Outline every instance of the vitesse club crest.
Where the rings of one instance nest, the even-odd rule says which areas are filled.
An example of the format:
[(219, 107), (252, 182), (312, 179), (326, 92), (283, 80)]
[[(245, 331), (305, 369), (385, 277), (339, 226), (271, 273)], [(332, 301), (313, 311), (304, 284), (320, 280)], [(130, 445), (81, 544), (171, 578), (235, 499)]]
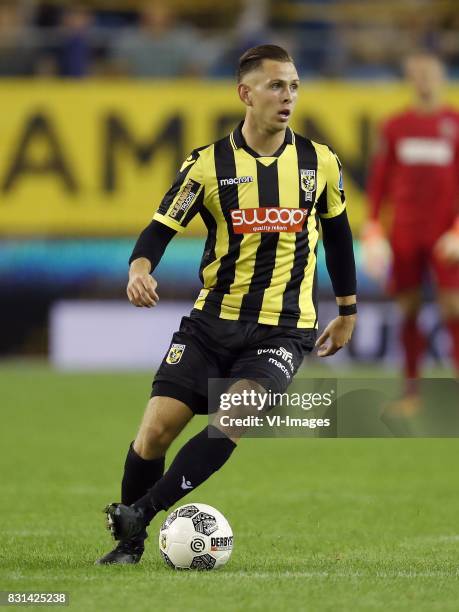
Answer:
[(167, 549), (166, 548), (167, 542), (167, 538), (166, 534), (162, 533), (160, 539), (160, 545), (163, 550)]
[(173, 365), (179, 363), (181, 359), (186, 346), (186, 345), (179, 344), (173, 343), (170, 349), (166, 359), (166, 363)]
[(301, 187), (305, 194), (305, 201), (313, 201), (313, 196), (316, 186), (316, 174), (315, 170), (301, 169)]

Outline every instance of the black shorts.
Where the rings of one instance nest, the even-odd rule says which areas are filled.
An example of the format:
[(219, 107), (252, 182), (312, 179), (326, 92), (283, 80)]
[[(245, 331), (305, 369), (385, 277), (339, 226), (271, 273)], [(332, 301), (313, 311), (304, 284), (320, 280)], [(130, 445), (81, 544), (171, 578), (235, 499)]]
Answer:
[(304, 356), (313, 349), (316, 338), (316, 330), (281, 327), (249, 322), (227, 320), (196, 310), (192, 310), (189, 317), (182, 317), (179, 331), (174, 333), (170, 346), (153, 381), (151, 396), (167, 396), (183, 401), (195, 414), (207, 414), (208, 381), (210, 378), (251, 379), (266, 381), (269, 391), (282, 393), (287, 388), (302, 362)]

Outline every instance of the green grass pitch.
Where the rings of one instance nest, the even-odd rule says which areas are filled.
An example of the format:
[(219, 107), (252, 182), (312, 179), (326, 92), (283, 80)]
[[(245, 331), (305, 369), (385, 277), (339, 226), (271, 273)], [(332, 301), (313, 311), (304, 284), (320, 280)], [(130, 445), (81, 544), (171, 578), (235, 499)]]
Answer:
[[(1, 504), (0, 589), (11, 591), (68, 591), (71, 609), (88, 612), (108, 610), (209, 611), (261, 610), (360, 611), (378, 610), (457, 611), (459, 598), (459, 501), (457, 472), (459, 439), (251, 439), (243, 440), (228, 465), (184, 501), (206, 502), (219, 508), (231, 522), (236, 539), (232, 559), (224, 569), (209, 573), (174, 572), (162, 564), (156, 543), (160, 517), (152, 525), (146, 553), (139, 567), (94, 567), (93, 560), (113, 547), (100, 511), (106, 503), (119, 499), (119, 482), (126, 449), (135, 432), (147, 398), (151, 374), (58, 374), (45, 367), (15, 365), (0, 367), (1, 441)], [(206, 425), (202, 416), (193, 422), (173, 447), (168, 460), (184, 439)]]

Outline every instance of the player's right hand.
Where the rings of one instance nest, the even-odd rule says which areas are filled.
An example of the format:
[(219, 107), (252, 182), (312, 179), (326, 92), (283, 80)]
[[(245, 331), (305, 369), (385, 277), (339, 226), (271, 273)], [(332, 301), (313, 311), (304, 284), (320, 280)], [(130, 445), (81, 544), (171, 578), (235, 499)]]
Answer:
[(159, 297), (156, 291), (157, 281), (147, 272), (130, 271), (129, 280), (127, 287), (127, 295), (131, 304), (132, 304), (138, 307), (146, 307), (150, 308), (156, 306), (159, 300)]
[(392, 253), (390, 245), (388, 241), (385, 237), (383, 229), (378, 221), (368, 221), (365, 225), (361, 234), (361, 252), (362, 266), (367, 276), (382, 284), (386, 281), (392, 261)]

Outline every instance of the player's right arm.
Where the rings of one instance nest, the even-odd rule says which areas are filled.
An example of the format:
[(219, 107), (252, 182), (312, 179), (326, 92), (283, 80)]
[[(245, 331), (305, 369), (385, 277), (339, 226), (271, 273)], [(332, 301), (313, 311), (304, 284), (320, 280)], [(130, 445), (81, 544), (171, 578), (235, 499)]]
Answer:
[(183, 231), (194, 216), (199, 212), (204, 196), (204, 184), (199, 152), (195, 149), (182, 165), (171, 187), (165, 195), (152, 221), (140, 234), (130, 258), (129, 279), (127, 287), (127, 295), (130, 302), (134, 305), (140, 307), (154, 307), (159, 300), (156, 290), (157, 282), (151, 275), (158, 264), (168, 244), (177, 233)]

